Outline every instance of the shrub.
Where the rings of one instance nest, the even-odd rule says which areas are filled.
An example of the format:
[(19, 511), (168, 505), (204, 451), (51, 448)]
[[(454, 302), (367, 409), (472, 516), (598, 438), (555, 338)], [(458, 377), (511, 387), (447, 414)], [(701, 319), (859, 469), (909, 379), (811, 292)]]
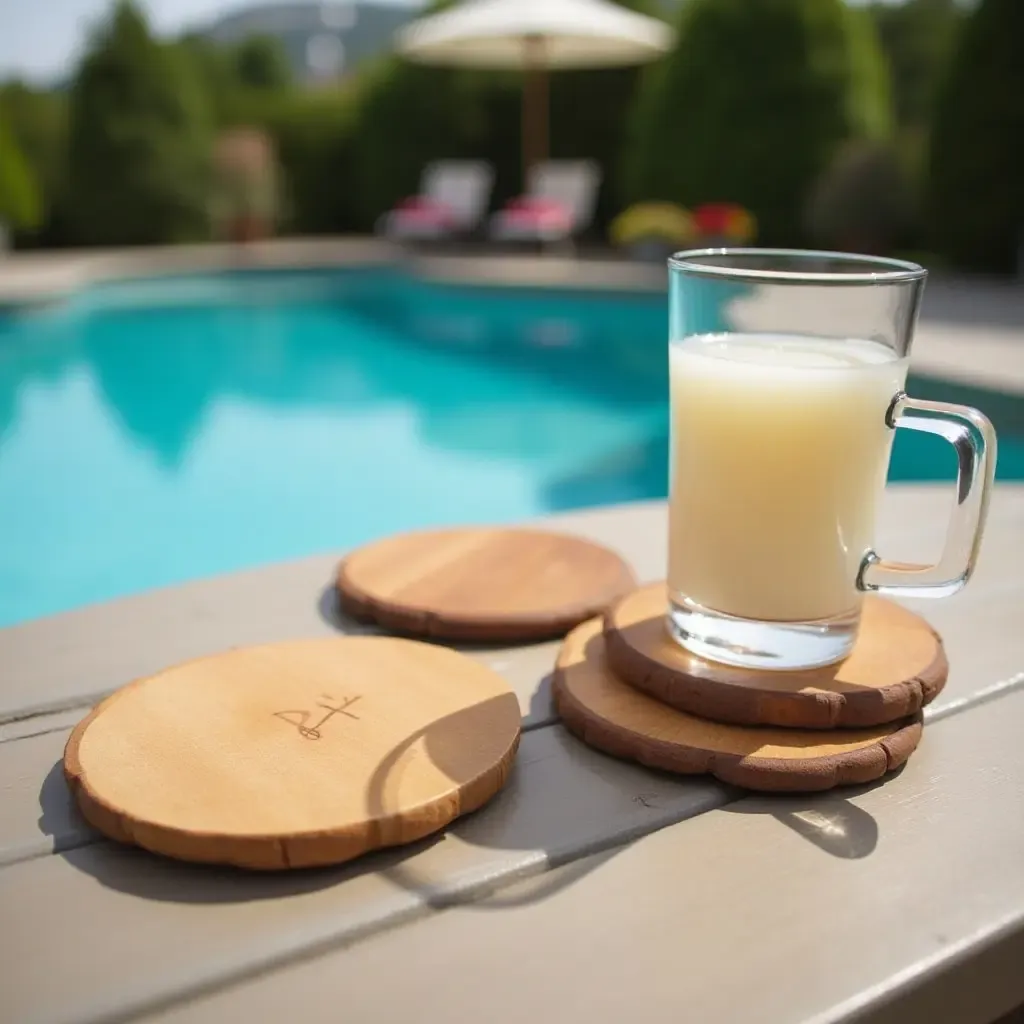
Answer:
[(820, 244), (849, 251), (885, 254), (901, 241), (913, 218), (913, 199), (908, 182), (895, 152), (887, 145), (853, 140), (843, 147), (811, 193), (807, 208), (806, 218), (809, 234)]
[(21, 232), (19, 242), (37, 245), (60, 240), (60, 221), (66, 185), (67, 104), (63, 94), (30, 87), (16, 81), (0, 87), (0, 121), (6, 127), (0, 129), (8, 134), (23, 157), (38, 197), (38, 217), (30, 218), (31, 224)]
[(1024, 230), (1024, 168), (1021, 161), (1021, 140), (1024, 136), (1024, 4), (1017, 0), (982, 0), (964, 25), (947, 78), (941, 90), (932, 136), (929, 161), (928, 222), (934, 243), (954, 267), (1000, 273), (1012, 272), (1017, 263)]
[(33, 228), (40, 222), (42, 211), (39, 190), (31, 170), (4, 119), (0, 117), (0, 227)]
[(664, 199), (692, 207), (708, 202), (733, 202), (750, 209), (758, 223), (761, 240), (769, 244), (793, 244), (802, 241), (802, 208), (808, 191), (847, 136), (882, 136), (889, 127), (886, 77), (871, 22), (850, 12), (840, 0), (690, 0), (681, 8), (678, 41), (673, 53), (647, 76), (635, 114), (630, 180), (633, 199)]

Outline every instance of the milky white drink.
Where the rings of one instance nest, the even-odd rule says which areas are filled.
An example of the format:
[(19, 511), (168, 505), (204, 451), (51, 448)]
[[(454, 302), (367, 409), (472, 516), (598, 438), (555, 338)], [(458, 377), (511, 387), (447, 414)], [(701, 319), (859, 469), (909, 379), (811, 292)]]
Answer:
[(751, 334), (695, 336), (670, 345), (672, 440), (669, 585), (674, 595), (725, 614), (760, 620), (789, 621), (827, 618), (856, 610), (861, 600), (855, 582), (863, 556), (873, 546), (876, 506), (885, 481), (892, 434), (884, 419), (894, 395), (903, 389), (908, 364), (888, 348), (869, 342)]

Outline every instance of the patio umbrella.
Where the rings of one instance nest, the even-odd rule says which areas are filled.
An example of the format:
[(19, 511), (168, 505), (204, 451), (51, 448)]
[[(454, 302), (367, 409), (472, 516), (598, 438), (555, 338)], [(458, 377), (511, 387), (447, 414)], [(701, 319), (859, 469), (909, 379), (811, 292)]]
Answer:
[(522, 134), (524, 172), (547, 157), (548, 135), (548, 73), (552, 70), (625, 66), (653, 61), (671, 47), (675, 35), (665, 22), (624, 9), (609, 0), (467, 0), (453, 7), (410, 23), (397, 33), (397, 50), (404, 56), (418, 63), (483, 69), (524, 71)]

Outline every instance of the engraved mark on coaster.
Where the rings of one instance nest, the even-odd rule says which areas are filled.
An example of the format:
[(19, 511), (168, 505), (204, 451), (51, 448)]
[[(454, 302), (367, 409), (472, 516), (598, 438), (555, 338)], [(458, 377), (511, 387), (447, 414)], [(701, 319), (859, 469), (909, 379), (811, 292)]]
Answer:
[[(302, 710), (285, 710), (273, 713), (274, 716), (295, 727), (304, 739), (315, 741), (322, 738), (321, 728), (335, 715), (341, 714), (358, 721), (360, 717), (346, 709), (362, 698), (358, 695), (350, 698), (344, 698), (339, 706), (331, 695), (321, 695), (321, 701), (317, 702), (316, 707), (326, 711), (312, 726), (310, 721), (318, 712)], [(335, 702), (330, 704), (322, 701)]]

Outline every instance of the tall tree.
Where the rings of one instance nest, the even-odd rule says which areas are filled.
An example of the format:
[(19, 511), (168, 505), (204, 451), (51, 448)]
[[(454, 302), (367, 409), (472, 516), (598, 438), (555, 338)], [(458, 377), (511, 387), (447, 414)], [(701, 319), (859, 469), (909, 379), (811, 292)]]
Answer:
[(77, 242), (94, 245), (160, 244), (198, 238), (206, 233), (209, 147), (209, 124), (202, 94), (176, 49), (154, 41), (140, 12), (130, 2), (121, 2), (85, 57), (71, 89), (69, 156), (69, 209)]
[(930, 151), (928, 218), (935, 243), (955, 266), (989, 272), (1007, 272), (1024, 269), (1019, 262), (1024, 246), (1024, 167), (1020, 145), (1024, 135), (1024, 4), (1019, 0), (982, 0), (963, 27), (949, 73), (940, 92)]
[(900, 4), (874, 1), (868, 10), (876, 24), (880, 41), (890, 65), (894, 108), (897, 123), (904, 129), (922, 129), (930, 122), (937, 90), (946, 70), (963, 16), (959, 0), (907, 0)]
[[(574, 159), (588, 158), (597, 161), (604, 172), (596, 216), (599, 224), (604, 226), (626, 206), (627, 195), (622, 154), (628, 143), (628, 125), (638, 87), (644, 73), (643, 66), (555, 72), (551, 78), (551, 139), (552, 155), (557, 158)], [(622, 6), (648, 16), (666, 18), (671, 14), (663, 0), (615, 0)]]
[(198, 33), (188, 33), (177, 42), (181, 60), (185, 65), (196, 86), (202, 93), (213, 122), (219, 127), (234, 125), (240, 118), (240, 110), (244, 105), (244, 91), (239, 80), (234, 48), (223, 46)]
[(630, 153), (634, 199), (665, 199), (688, 205), (715, 201), (738, 202), (758, 217), (760, 240), (777, 245), (802, 241), (801, 210), (808, 191), (847, 137), (884, 135), (889, 128), (887, 82), (871, 25), (839, 0), (688, 0), (679, 13), (679, 37), (674, 52), (648, 76), (636, 113), (636, 129)]

